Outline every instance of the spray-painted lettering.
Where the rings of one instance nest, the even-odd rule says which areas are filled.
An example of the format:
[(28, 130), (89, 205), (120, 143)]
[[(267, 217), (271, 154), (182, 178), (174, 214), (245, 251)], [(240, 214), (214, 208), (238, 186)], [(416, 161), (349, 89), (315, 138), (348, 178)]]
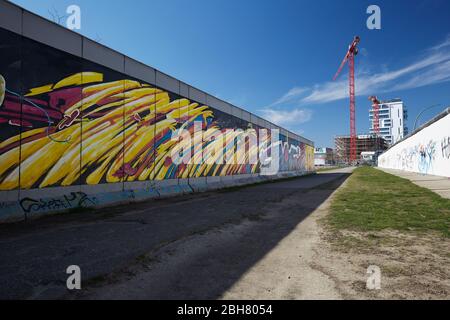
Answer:
[(23, 198), (19, 203), (25, 213), (39, 212), (44, 211), (51, 211), (69, 209), (74, 208), (91, 206), (95, 205), (97, 201), (94, 197), (90, 197), (82, 192), (72, 192), (71, 194), (65, 195), (60, 198), (38, 199), (28, 198)]

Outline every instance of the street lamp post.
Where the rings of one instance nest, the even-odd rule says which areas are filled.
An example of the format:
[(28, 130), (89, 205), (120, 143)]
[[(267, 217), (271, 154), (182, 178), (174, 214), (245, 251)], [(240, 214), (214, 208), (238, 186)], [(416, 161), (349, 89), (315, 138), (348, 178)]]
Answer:
[(414, 127), (414, 131), (416, 130), (417, 124), (419, 119), (422, 114), (430, 109), (435, 108), (433, 107), (441, 106), (441, 104), (437, 104), (430, 106), (423, 109), (418, 115), (415, 120)]

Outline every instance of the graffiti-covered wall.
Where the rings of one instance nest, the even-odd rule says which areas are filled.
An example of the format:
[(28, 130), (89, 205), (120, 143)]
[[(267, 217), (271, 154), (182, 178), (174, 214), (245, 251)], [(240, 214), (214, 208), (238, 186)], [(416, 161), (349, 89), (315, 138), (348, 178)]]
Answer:
[(450, 177), (450, 114), (447, 114), (440, 119), (432, 123), (408, 138), (392, 147), (379, 157), (379, 166), (383, 168), (394, 169), (426, 174)]
[[(77, 54), (73, 54), (0, 27), (0, 44), (2, 48), (0, 63), (0, 196), (1, 208), (0, 217), (18, 203), (25, 214), (52, 209), (65, 209), (87, 204), (95, 205), (109, 200), (102, 200), (98, 193), (114, 190), (120, 192), (134, 191), (124, 197), (136, 199), (136, 191), (143, 186), (149, 194), (157, 182), (205, 179), (216, 182), (222, 177), (254, 176), (261, 174), (268, 161), (277, 161), (277, 172), (292, 172), (305, 173), (313, 171), (313, 143), (281, 129), (280, 139), (275, 142), (273, 131), (263, 135), (260, 129), (275, 129), (274, 125), (240, 109), (228, 105), (228, 109), (221, 109), (198, 99), (189, 91), (195, 89), (185, 85), (188, 91), (182, 90), (180, 81), (172, 81), (170, 91), (156, 80), (150, 83), (137, 76), (138, 70), (133, 76), (97, 62), (103, 59), (102, 54), (96, 63)], [(173, 161), (179, 149), (188, 150), (192, 157), (188, 162)], [(187, 132), (192, 139), (173, 139), (177, 132)], [(99, 186), (94, 197), (88, 186)], [(88, 52), (87, 39), (82, 51)], [(198, 129), (202, 132), (199, 139), (196, 135)], [(257, 141), (257, 148), (249, 142)]]
[[(253, 124), (210, 107), (84, 60), (5, 31), (0, 31), (0, 39), (7, 53), (0, 61), (0, 77), (2, 85), (2, 102), (0, 110), (0, 190), (25, 189), (91, 184), (217, 176), (259, 173), (259, 163), (249, 163), (246, 159), (230, 165), (193, 161), (193, 165), (176, 165), (171, 160), (172, 149), (177, 145), (172, 139), (173, 132), (181, 128), (193, 133), (195, 122), (201, 122), (203, 131), (210, 132), (234, 129), (248, 130)], [(281, 167), (286, 171), (310, 170), (311, 166), (307, 148), (305, 144), (291, 138), (282, 145), (288, 157), (283, 158)], [(193, 145), (194, 158), (198, 156), (197, 149), (202, 156), (207, 143), (209, 148), (215, 149), (214, 143), (221, 143), (221, 149), (234, 142), (241, 133), (234, 131), (225, 142), (204, 137), (198, 142), (201, 146)], [(249, 157), (258, 150), (250, 150), (242, 156)]]

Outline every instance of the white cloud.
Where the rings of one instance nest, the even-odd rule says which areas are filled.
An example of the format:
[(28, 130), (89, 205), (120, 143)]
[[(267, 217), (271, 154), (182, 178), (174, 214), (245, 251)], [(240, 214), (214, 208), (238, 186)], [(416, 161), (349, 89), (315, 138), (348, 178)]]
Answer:
[(277, 105), (288, 102), (290, 102), (301, 97), (304, 93), (308, 91), (308, 88), (299, 87), (295, 87), (291, 89), (288, 92), (280, 98), (274, 103), (273, 102), (272, 106)]
[(401, 90), (411, 88), (416, 88), (442, 82), (450, 81), (450, 60), (446, 61), (436, 65), (420, 74), (415, 76), (404, 82), (393, 87), (392, 90)]
[[(441, 43), (428, 49), (422, 57), (404, 67), (391, 71), (384, 67), (382, 72), (376, 73), (362, 72), (357, 70), (356, 79), (356, 94), (359, 96), (370, 95), (399, 90), (411, 89), (443, 82), (450, 81), (450, 38), (449, 34), (446, 39)], [(296, 87), (290, 90), (272, 105), (295, 101), (299, 105), (322, 103), (345, 99), (349, 97), (348, 78), (344, 73), (338, 81), (329, 81), (315, 85), (309, 88), (300, 88)]]
[[(409, 89), (441, 82), (448, 81), (448, 70), (445, 78), (446, 68), (442, 68), (450, 59), (450, 52), (435, 52), (427, 57), (420, 59), (405, 67), (392, 71), (387, 71), (375, 74), (357, 74), (356, 79), (356, 93), (358, 96), (365, 95), (378, 94), (381, 92), (389, 92), (402, 89)], [(347, 77), (342, 77), (338, 82), (327, 82), (322, 84), (316, 85), (310, 94), (300, 101), (306, 103), (320, 103), (333, 101), (348, 98), (348, 81)], [(433, 72), (439, 72), (438, 75), (433, 76)]]
[(310, 121), (312, 117), (312, 111), (307, 109), (302, 109), (298, 108), (290, 110), (278, 110), (270, 108), (266, 108), (258, 111), (258, 112), (266, 119), (280, 126), (287, 127), (292, 127), (296, 125)]
[(449, 46), (450, 46), (450, 34), (448, 35), (447, 36), (447, 37), (445, 41), (431, 48), (432, 51), (436, 51), (446, 47)]

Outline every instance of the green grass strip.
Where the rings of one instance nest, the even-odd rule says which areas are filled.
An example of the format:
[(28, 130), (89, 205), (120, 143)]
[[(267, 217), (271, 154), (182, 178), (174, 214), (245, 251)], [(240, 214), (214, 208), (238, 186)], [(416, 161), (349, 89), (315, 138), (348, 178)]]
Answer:
[(360, 231), (374, 231), (388, 229), (403, 231), (417, 231), (421, 232), (432, 231), (439, 231), (446, 237), (450, 237), (450, 199), (445, 199), (427, 189), (418, 186), (409, 181), (370, 167), (362, 167), (356, 169), (344, 187), (338, 191), (331, 205), (331, 213), (326, 219), (331, 226), (337, 229), (344, 229)]

